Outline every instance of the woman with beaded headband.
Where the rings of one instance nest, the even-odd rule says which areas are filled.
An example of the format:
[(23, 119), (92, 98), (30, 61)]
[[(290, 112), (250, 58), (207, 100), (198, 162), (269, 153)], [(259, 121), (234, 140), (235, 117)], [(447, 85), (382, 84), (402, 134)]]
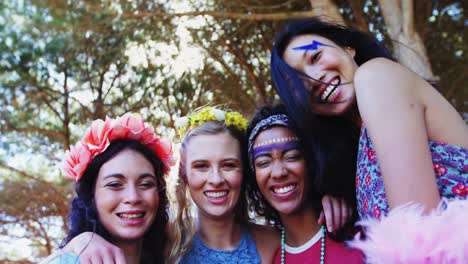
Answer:
[[(178, 202), (179, 206), (176, 225), (176, 241), (172, 256), (183, 255), (181, 263), (225, 263), (271, 263), (274, 252), (278, 247), (279, 238), (278, 233), (270, 228), (249, 223), (245, 190), (249, 190), (245, 176), (248, 169), (243, 131), (247, 126), (247, 122), (240, 114), (208, 107), (203, 109), (188, 117), (180, 120), (181, 134), (185, 134), (182, 145), (179, 171)], [(198, 222), (194, 225), (189, 206), (192, 200), (197, 208)], [(337, 204), (336, 200), (329, 198), (327, 205), (333, 200), (333, 206), (339, 210), (347, 210), (344, 204)], [(335, 215), (335, 227), (341, 227), (340, 221), (345, 221), (346, 215)]]
[[(254, 175), (249, 179), (251, 188), (248, 192), (255, 211), (281, 230), (281, 248), (275, 253), (274, 263), (363, 263), (363, 255), (358, 251), (346, 248), (343, 244), (331, 239), (327, 235), (325, 227), (317, 222), (318, 214), (320, 210), (321, 191), (314, 188), (315, 178), (313, 167), (306, 156), (305, 148), (283, 106), (279, 105), (275, 107), (262, 107), (253, 118), (248, 129), (248, 153), (251, 169)], [(347, 196), (352, 200), (353, 185), (349, 186), (351, 194)], [(353, 204), (355, 200), (347, 202)]]
[[(272, 228), (249, 223), (245, 191), (247, 182), (243, 179), (245, 174), (246, 164), (246, 152), (241, 150), (246, 146), (243, 132), (247, 125), (247, 120), (236, 112), (222, 110), (206, 106), (188, 117), (181, 118), (176, 124), (183, 139), (181, 150), (181, 159), (179, 169), (179, 182), (176, 193), (178, 206), (176, 222), (169, 229), (171, 238), (174, 242), (169, 259), (169, 263), (176, 262), (189, 263), (208, 262), (219, 263), (223, 262), (234, 263), (271, 263), (275, 251), (279, 246), (279, 234)], [(324, 201), (325, 212), (322, 217), (322, 223), (326, 219), (336, 229), (340, 228), (350, 215), (342, 212), (348, 210), (345, 204), (338, 200), (328, 196)], [(114, 246), (96, 235), (93, 243), (88, 246), (82, 255), (87, 256), (99, 255), (108, 258), (115, 258), (118, 253)], [(68, 244), (73, 244), (68, 250), (77, 251), (84, 247), (83, 243), (76, 239)], [(197, 218), (196, 223), (191, 215), (191, 204), (196, 204)], [(333, 214), (334, 209), (340, 212)]]
[[(104, 121), (100, 120), (93, 121), (85, 136), (65, 154), (65, 176), (75, 181), (75, 188), (77, 195), (73, 200), (69, 214), (69, 229), (61, 247), (65, 246), (71, 239), (84, 232), (91, 232), (111, 242), (120, 249), (119, 254), (110, 258), (102, 258), (94, 256), (82, 262), (103, 263), (160, 263), (164, 261), (163, 250), (166, 241), (165, 228), (168, 218), (164, 175), (169, 171), (169, 167), (172, 160), (172, 151), (170, 142), (162, 140), (156, 136), (152, 127), (145, 123), (143, 119), (136, 115), (127, 114), (115, 119), (108, 118)], [(80, 263), (76, 255), (69, 253), (60, 253), (49, 257), (42, 263)]]
[[(358, 210), (361, 217), (381, 219), (396, 207), (411, 202), (420, 205), (425, 215), (438, 206), (440, 199), (459, 199), (466, 200), (468, 192), (468, 126), (451, 105), (427, 82), (403, 66), (393, 61), (387, 50), (372, 36), (347, 28), (313, 19), (290, 21), (277, 36), (272, 50), (271, 61), (272, 78), (276, 88), (289, 113), (299, 127), (298, 131), (308, 143), (322, 149), (328, 148), (328, 143), (351, 144), (355, 149), (352, 153), (357, 156), (356, 186)], [(464, 250), (448, 250), (456, 255)], [(440, 221), (440, 227), (433, 230), (448, 226)], [(428, 242), (441, 248), (441, 244)], [(318, 121), (326, 124), (317, 126)], [(435, 222), (427, 219), (426, 223)], [(468, 244), (466, 240), (461, 244)], [(314, 142), (309, 141), (320, 138)]]

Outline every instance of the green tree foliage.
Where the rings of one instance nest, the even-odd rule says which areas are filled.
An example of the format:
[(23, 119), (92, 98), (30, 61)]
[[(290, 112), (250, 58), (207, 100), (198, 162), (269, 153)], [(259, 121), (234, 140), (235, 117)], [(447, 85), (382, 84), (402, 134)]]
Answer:
[[(64, 151), (80, 137), (91, 120), (133, 112), (140, 113), (155, 126), (158, 132), (174, 136), (173, 126), (175, 119), (200, 106), (208, 104), (227, 104), (232, 108), (249, 115), (259, 104), (278, 100), (271, 84), (269, 69), (269, 54), (275, 32), (286, 18), (319, 15), (307, 0), (239, 0), (129, 1), (125, 0), (105, 1), (18, 0), (0, 2), (0, 197), (1, 209), (0, 214), (1, 234), (13, 237), (23, 236), (33, 240), (38, 249), (37, 255), (48, 254), (60, 239), (47, 231), (57, 225), (64, 230), (68, 201), (72, 195), (71, 184), (58, 180), (60, 161)], [(435, 1), (414, 1), (415, 27), (423, 40), (433, 71), (438, 78), (440, 90), (467, 119), (467, 101), (465, 85), (468, 81), (465, 8), (460, 0), (439, 0)], [(401, 44), (390, 38), (377, 0), (331, 1), (337, 6), (346, 23), (374, 34), (391, 48)], [(202, 58), (191, 70), (176, 62), (189, 47), (196, 47), (189, 51)], [(29, 155), (39, 157), (44, 161), (39, 168), (17, 161)], [(21, 236), (14, 230), (24, 230)]]

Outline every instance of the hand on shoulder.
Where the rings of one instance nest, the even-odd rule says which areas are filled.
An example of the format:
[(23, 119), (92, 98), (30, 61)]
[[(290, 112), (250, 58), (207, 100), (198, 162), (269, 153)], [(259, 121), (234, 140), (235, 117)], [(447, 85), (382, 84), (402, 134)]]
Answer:
[(121, 264), (125, 263), (125, 257), (123, 251), (118, 247), (109, 242), (100, 236), (94, 233), (90, 232), (84, 232), (79, 235), (73, 238), (63, 249), (64, 252), (70, 252), (74, 254), (79, 256), (80, 263), (84, 264), (89, 263), (112, 263)]

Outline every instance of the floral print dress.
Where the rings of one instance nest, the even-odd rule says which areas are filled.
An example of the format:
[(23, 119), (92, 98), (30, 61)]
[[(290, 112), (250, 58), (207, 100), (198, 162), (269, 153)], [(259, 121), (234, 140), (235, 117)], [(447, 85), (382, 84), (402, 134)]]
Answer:
[[(386, 197), (382, 175), (374, 148), (365, 128), (363, 127), (360, 135), (357, 165), (356, 180), (358, 211), (361, 219), (372, 217), (377, 218), (388, 213), (389, 209)], [(468, 149), (448, 144), (429, 141), (429, 144), (439, 192), (441, 196), (450, 199), (456, 198), (467, 199), (468, 193)]]

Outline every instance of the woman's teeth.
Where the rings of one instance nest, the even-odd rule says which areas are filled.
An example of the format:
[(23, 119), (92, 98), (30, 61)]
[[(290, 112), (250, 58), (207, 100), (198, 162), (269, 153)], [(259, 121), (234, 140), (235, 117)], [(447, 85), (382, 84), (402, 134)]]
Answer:
[(205, 192), (205, 195), (211, 198), (219, 198), (227, 195), (228, 192), (227, 191), (224, 191), (220, 192)]
[(121, 218), (129, 219), (133, 219), (140, 218), (144, 216), (144, 213), (132, 214), (123, 213), (119, 213), (118, 216)]
[(280, 194), (283, 194), (291, 191), (297, 187), (294, 185), (290, 185), (288, 186), (277, 188), (273, 188), (273, 192)]
[(321, 99), (322, 101), (326, 101), (329, 98), (333, 98), (337, 93), (338, 92), (336, 88), (337, 88), (340, 83), (340, 79), (339, 78), (335, 78), (326, 89), (323, 93), (322, 92)]

